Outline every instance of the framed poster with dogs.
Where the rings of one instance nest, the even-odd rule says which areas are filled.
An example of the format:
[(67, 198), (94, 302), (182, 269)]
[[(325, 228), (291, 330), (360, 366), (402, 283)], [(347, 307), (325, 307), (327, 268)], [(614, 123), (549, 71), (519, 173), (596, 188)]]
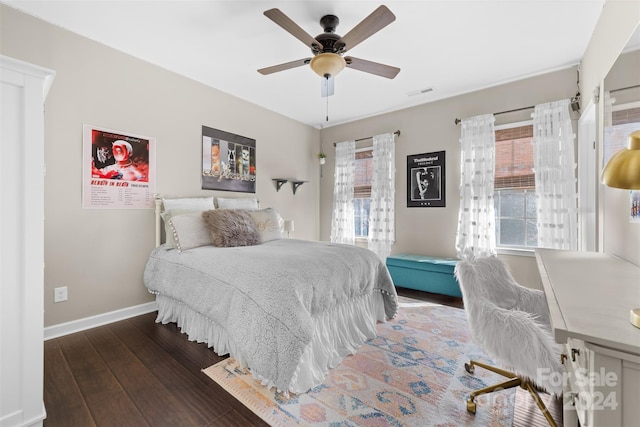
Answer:
[(216, 129), (202, 126), (202, 189), (255, 193), (256, 189), (256, 140)]
[(445, 193), (445, 151), (434, 152), (407, 156), (407, 207), (446, 207)]

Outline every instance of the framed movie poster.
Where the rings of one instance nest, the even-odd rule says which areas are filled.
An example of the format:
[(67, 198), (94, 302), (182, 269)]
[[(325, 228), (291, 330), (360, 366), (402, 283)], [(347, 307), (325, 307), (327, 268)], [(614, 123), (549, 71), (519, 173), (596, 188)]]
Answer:
[(255, 193), (256, 189), (256, 141), (246, 137), (207, 127), (202, 125), (202, 189)]
[(83, 125), (83, 181), (82, 204), (83, 208), (102, 209), (152, 209), (156, 206), (154, 202), (155, 186), (155, 138), (114, 130), (87, 125)]
[(407, 207), (445, 207), (445, 151), (434, 152), (407, 156)]

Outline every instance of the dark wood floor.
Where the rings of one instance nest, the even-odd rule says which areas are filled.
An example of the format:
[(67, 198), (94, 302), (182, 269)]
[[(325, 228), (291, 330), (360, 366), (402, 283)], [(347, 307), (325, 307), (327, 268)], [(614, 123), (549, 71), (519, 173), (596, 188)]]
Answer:
[[(188, 341), (174, 324), (162, 325), (155, 323), (155, 312), (44, 342), (45, 343), (44, 362), (44, 400), (47, 412), (45, 427), (140, 426), (264, 426), (268, 425), (200, 371), (222, 359), (204, 345)], [(440, 296), (415, 291), (398, 289), (398, 293), (409, 297), (461, 307), (461, 299)]]
[(108, 426), (245, 426), (268, 425), (206, 376), (201, 370), (223, 359), (203, 344), (189, 342), (174, 324), (160, 325), (155, 323), (155, 313), (151, 313), (45, 342), (45, 404), (47, 415), (44, 425), (48, 427), (67, 426), (71, 427)]

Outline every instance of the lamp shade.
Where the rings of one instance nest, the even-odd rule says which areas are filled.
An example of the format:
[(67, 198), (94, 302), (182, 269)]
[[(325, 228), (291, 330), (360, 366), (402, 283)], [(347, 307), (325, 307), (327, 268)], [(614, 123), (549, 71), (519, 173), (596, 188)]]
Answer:
[(325, 52), (317, 55), (311, 59), (310, 66), (315, 73), (322, 77), (326, 77), (327, 75), (334, 76), (338, 74), (347, 65), (343, 57), (335, 53)]
[(623, 189), (640, 190), (640, 129), (631, 133), (628, 140), (628, 148), (623, 149), (618, 152), (609, 160), (602, 173), (602, 183), (610, 187)]
[(284, 231), (289, 232), (293, 232), (294, 230), (294, 221), (292, 220), (285, 220), (284, 223)]

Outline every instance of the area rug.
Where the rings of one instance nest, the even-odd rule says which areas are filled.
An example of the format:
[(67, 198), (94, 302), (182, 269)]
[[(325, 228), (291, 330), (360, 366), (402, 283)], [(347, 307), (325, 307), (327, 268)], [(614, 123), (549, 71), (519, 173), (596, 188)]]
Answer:
[(307, 425), (313, 426), (512, 426), (515, 390), (505, 390), (478, 397), (476, 416), (466, 411), (466, 397), (470, 391), (504, 380), (499, 376), (477, 367), (473, 376), (465, 371), (464, 364), (471, 359), (492, 363), (471, 340), (464, 310), (456, 308), (399, 297), (400, 307), (398, 315), (393, 320), (378, 324), (378, 337), (366, 342), (356, 354), (348, 357), (328, 374), (324, 383), (303, 394), (286, 397), (261, 385), (247, 370), (240, 369), (233, 358), (228, 358), (204, 370), (206, 374), (252, 411), (273, 426)]

